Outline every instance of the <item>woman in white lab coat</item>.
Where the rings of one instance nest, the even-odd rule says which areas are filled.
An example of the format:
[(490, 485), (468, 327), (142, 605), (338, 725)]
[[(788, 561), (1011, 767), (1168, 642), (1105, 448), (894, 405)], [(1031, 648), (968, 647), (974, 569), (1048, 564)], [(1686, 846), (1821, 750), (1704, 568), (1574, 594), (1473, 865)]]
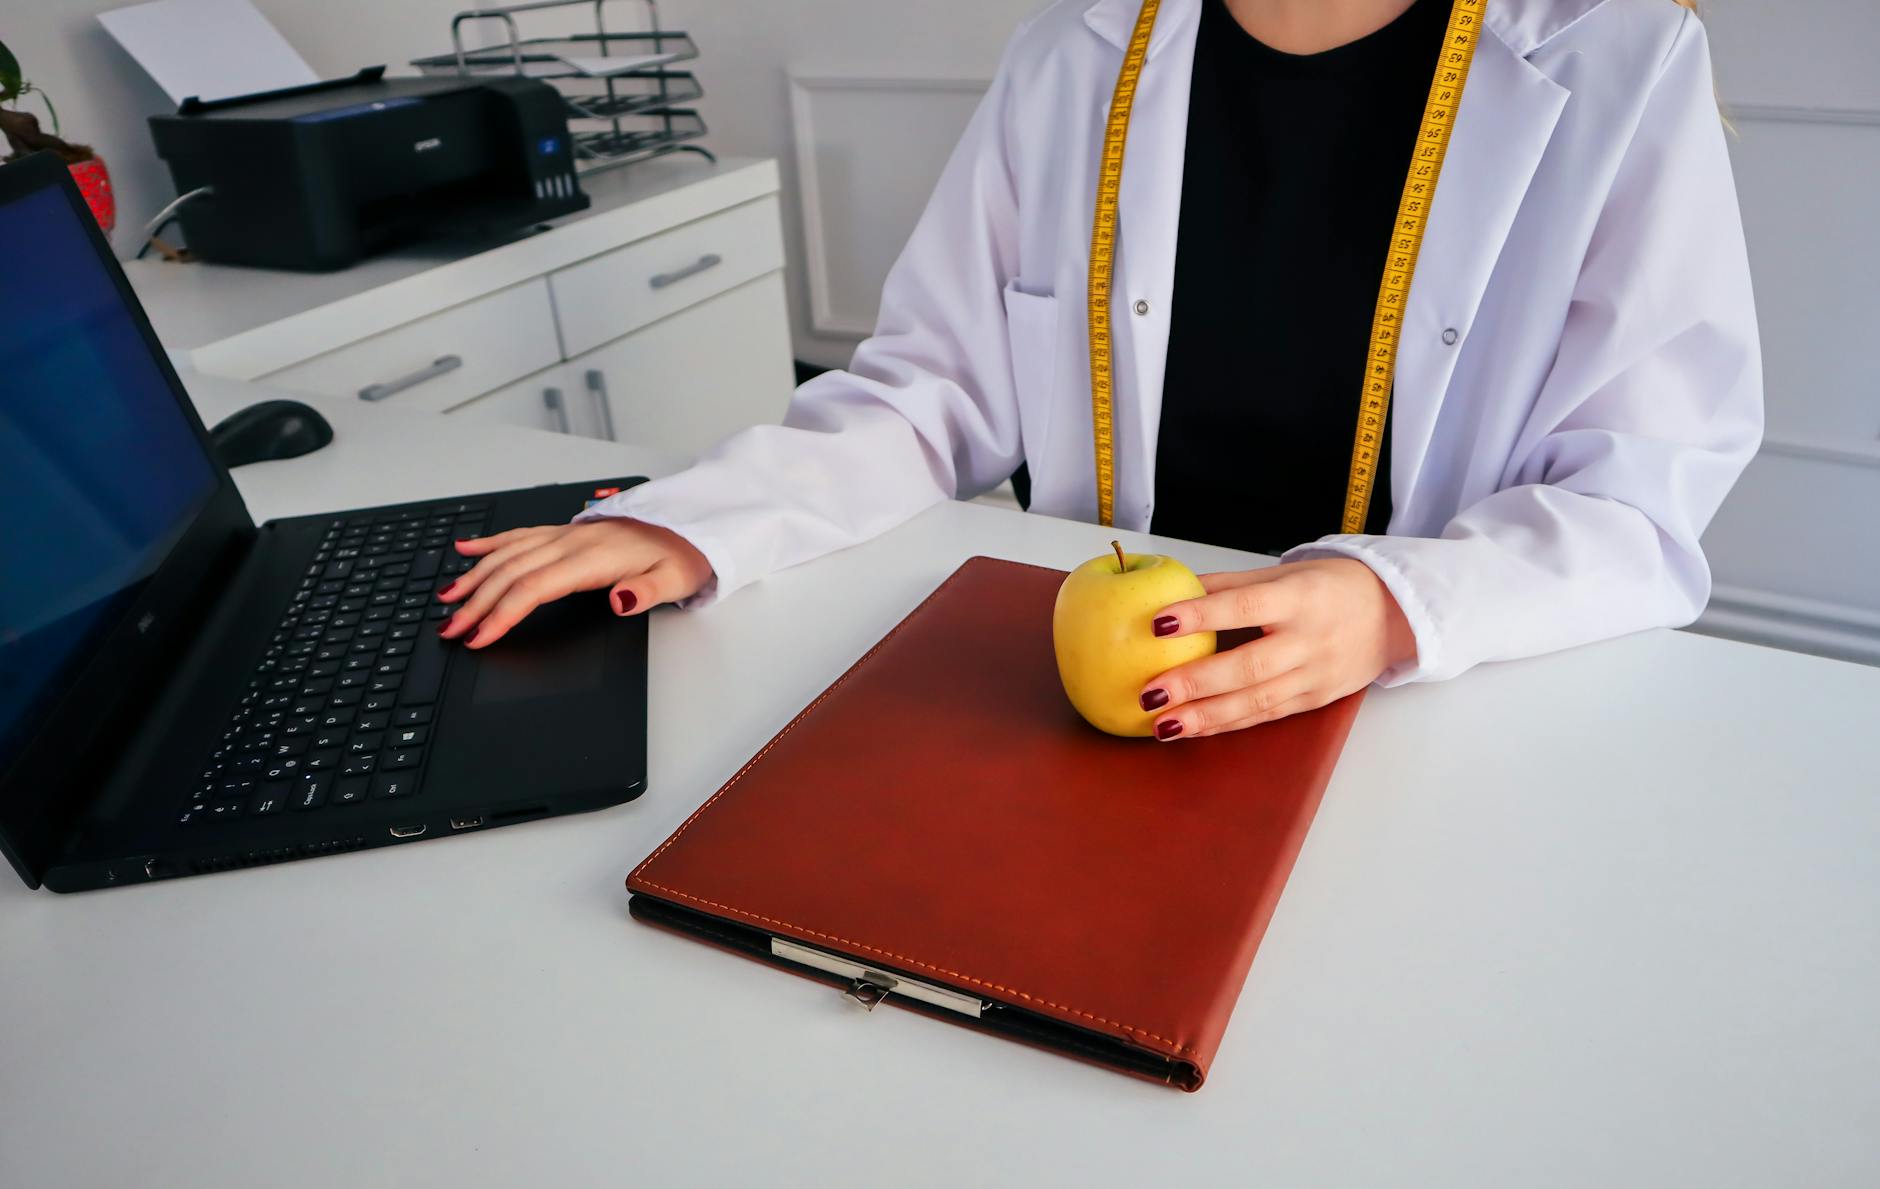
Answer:
[[(1193, 738), (1311, 708), (1368, 685), (1448, 678), (1484, 661), (1528, 656), (1696, 617), (1709, 595), (1700, 534), (1760, 442), (1760, 360), (1745, 248), (1702, 24), (1681, 0), (1489, 0), (1403, 317), (1388, 429), (1387, 469), (1363, 532), (1337, 534), (1346, 475), (1324, 443), (1350, 453), (1368, 325), (1351, 329), (1354, 285), (1370, 313), (1388, 234), (1410, 149), (1372, 123), (1415, 132), (1437, 48), (1413, 30), (1447, 0), (1162, 0), (1129, 121), (1112, 292), (1116, 525), (1245, 546), (1296, 532), (1280, 566), (1206, 578), (1209, 594), (1156, 616), (1157, 633), (1261, 626), (1261, 639), (1156, 678), (1141, 693), (1163, 739)], [(485, 647), (546, 599), (607, 587), (620, 614), (721, 597), (758, 577), (887, 531), (941, 499), (974, 497), (1029, 464), (1032, 512), (1097, 520), (1085, 297), (1093, 206), (1106, 116), (1140, 0), (1059, 0), (1020, 29), (883, 290), (878, 326), (849, 366), (801, 386), (783, 423), (739, 432), (685, 471), (613, 497), (569, 525), (519, 530), (459, 546), (482, 561), (441, 596), (460, 605), (443, 634)], [(1302, 258), (1317, 264), (1292, 274), (1260, 264)], [(1214, 187), (1252, 204), (1243, 220)]]

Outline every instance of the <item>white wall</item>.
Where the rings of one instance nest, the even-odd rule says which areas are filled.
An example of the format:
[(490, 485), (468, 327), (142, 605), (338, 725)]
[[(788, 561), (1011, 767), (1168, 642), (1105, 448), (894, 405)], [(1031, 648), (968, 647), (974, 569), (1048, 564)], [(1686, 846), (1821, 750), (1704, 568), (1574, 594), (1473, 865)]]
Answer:
[(1717, 587), (1703, 626), (1724, 634), (1880, 663), (1880, 375), (1871, 346), (1880, 317), (1880, 227), (1874, 223), (1880, 186), (1880, 8), (1875, 0), (1714, 0), (1709, 18), (1719, 85), (1739, 134), (1731, 143), (1763, 330), (1768, 423), (1764, 448), (1705, 537)]

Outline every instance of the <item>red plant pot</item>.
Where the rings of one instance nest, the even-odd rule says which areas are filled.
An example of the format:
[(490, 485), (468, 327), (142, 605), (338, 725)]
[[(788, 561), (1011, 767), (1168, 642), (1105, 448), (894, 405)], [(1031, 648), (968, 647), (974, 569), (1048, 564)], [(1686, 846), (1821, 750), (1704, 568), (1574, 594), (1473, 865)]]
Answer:
[(116, 219), (115, 199), (108, 170), (102, 158), (95, 157), (90, 160), (69, 165), (69, 169), (100, 227), (108, 235), (114, 230)]

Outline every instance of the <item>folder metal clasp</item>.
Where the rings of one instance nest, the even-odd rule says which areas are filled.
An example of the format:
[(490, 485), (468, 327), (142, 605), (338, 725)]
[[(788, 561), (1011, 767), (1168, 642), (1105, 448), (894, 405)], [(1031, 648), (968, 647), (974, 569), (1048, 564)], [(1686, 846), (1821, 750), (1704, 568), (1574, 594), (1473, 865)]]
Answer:
[(903, 976), (886, 974), (850, 959), (780, 937), (772, 937), (770, 945), (774, 956), (847, 978), (849, 982), (842, 995), (870, 1011), (891, 993), (977, 1018), (984, 1014), (989, 1005), (977, 997)]
[(890, 993), (891, 987), (878, 984), (866, 978), (855, 978), (843, 992), (844, 996), (859, 1004), (866, 1010), (870, 1011)]

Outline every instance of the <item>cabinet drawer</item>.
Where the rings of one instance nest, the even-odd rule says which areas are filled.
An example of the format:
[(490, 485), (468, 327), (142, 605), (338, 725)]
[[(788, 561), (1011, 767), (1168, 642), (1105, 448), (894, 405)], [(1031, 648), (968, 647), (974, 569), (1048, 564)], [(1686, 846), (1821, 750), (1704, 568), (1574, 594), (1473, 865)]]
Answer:
[(538, 278), (402, 325), (265, 376), (271, 386), (325, 395), (356, 397), (369, 386), (380, 385), (393, 390), (381, 398), (391, 406), (439, 412), (560, 361), (560, 353), (546, 281)]
[(610, 413), (596, 418), (595, 436), (607, 436), (610, 425), (617, 440), (693, 457), (726, 435), (754, 425), (778, 422), (786, 411), (794, 381), (781, 272), (772, 272), (609, 344), (564, 365), (584, 395), (571, 403), (580, 413), (595, 417), (599, 410), (594, 398), (605, 401)]
[(552, 273), (548, 279), (560, 323), (563, 349), (570, 358), (783, 266), (779, 208), (775, 197), (766, 197), (717, 213)]
[(572, 365), (557, 365), (448, 410), (450, 416), (492, 421), (531, 428), (593, 437), (597, 435), (598, 416), (593, 408), (594, 397), (583, 385), (583, 377)]

